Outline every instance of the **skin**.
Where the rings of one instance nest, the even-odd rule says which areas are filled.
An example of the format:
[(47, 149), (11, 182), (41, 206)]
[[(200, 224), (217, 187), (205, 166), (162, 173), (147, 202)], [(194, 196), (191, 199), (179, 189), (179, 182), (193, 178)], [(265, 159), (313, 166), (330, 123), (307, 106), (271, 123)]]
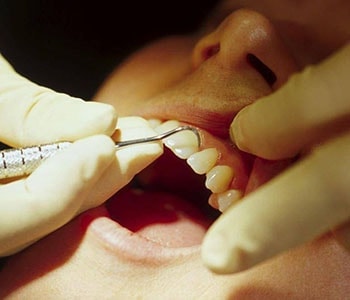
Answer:
[[(312, 1), (253, 1), (225, 1), (198, 33), (188, 36), (179, 36), (166, 38), (149, 45), (133, 55), (108, 78), (95, 98), (101, 101), (113, 104), (120, 115), (140, 115), (147, 118), (177, 119), (186, 122), (191, 122), (227, 141), (231, 120), (243, 107), (280, 88), (291, 74), (310, 64), (317, 63), (344, 44), (350, 37), (348, 12), (350, 7), (347, 1), (320, 1), (317, 5), (317, 15)], [(26, 250), (10, 258), (0, 273), (0, 296), (14, 299), (23, 297), (35, 299), (39, 297), (62, 299), (81, 297), (101, 297), (117, 299), (135, 298), (154, 299), (164, 298), (215, 299), (345, 299), (350, 291), (350, 254), (336, 243), (332, 235), (325, 235), (313, 242), (294, 249), (242, 273), (226, 276), (215, 275), (207, 270), (202, 264), (199, 250), (191, 254), (164, 262), (151, 263), (146, 260), (136, 261), (118, 253), (112, 252), (93, 233), (95, 216), (101, 215), (102, 208), (98, 208), (76, 219)], [(246, 59), (246, 53), (252, 53), (273, 71), (278, 79), (270, 85), (263, 77)]]

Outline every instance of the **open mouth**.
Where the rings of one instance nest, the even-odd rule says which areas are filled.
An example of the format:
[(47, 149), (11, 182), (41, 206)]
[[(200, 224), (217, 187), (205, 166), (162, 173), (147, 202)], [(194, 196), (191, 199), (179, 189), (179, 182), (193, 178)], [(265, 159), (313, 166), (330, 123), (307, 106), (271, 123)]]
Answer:
[[(243, 153), (234, 147), (230, 142), (214, 136), (203, 129), (198, 128), (201, 136), (201, 143), (199, 147), (196, 136), (190, 131), (180, 132), (164, 140), (165, 148), (164, 154), (151, 165), (136, 176), (133, 181), (113, 196), (106, 204), (110, 218), (128, 230), (160, 245), (171, 248), (179, 248), (195, 246), (200, 244), (208, 228), (218, 217), (221, 213), (234, 203), (240, 200), (245, 193), (254, 161), (253, 157)], [(167, 121), (163, 123), (153, 119), (151, 123), (154, 130), (160, 133), (173, 129), (184, 124), (177, 121)]]

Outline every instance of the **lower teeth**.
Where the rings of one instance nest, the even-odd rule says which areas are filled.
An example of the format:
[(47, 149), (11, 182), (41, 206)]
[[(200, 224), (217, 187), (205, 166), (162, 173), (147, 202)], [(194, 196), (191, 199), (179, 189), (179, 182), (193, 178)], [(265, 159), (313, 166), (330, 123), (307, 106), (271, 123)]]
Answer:
[(206, 187), (212, 191), (214, 193), (220, 193), (225, 191), (228, 189), (229, 185), (232, 181), (234, 175), (231, 167), (223, 165), (219, 165), (214, 167), (207, 173)]

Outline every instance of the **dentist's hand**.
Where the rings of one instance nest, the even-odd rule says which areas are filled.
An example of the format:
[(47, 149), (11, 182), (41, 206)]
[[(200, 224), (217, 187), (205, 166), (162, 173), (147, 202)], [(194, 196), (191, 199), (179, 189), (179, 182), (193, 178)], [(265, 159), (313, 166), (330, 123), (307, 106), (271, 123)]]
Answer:
[[(129, 182), (133, 176), (160, 155), (161, 148), (158, 144), (138, 145), (131, 149), (115, 151), (114, 143), (110, 137), (116, 128), (116, 113), (112, 106), (94, 102), (88, 102), (59, 93), (37, 85), (18, 75), (0, 54), (0, 141), (12, 147), (20, 147), (59, 141), (75, 141), (72, 146), (47, 160), (28, 177), (14, 181), (0, 183), (0, 256), (9, 255), (20, 250), (63, 225), (79, 213), (104, 202), (115, 192)], [(120, 118), (118, 126), (124, 139), (135, 137), (136, 131), (139, 136), (155, 134), (148, 126), (145, 120), (138, 118)]]
[(299, 162), (228, 209), (209, 230), (203, 244), (202, 255), (204, 263), (211, 269), (219, 273), (231, 273), (241, 271), (291, 248), (312, 240), (332, 229), (336, 228), (335, 235), (342, 244), (350, 250), (350, 92), (350, 44), (342, 49), (320, 64), (306, 69), (300, 74), (295, 75), (277, 92), (256, 102), (242, 110), (236, 117), (231, 126), (231, 135), (236, 144), (243, 150), (264, 158), (273, 160), (291, 157), (301, 153), (306, 154)]

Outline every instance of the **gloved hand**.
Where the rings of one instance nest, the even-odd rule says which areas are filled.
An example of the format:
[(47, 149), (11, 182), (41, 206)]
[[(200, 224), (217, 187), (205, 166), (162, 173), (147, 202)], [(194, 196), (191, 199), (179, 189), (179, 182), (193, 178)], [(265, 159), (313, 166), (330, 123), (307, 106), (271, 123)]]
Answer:
[(295, 75), (277, 92), (258, 101), (242, 110), (236, 117), (231, 126), (231, 136), (240, 149), (268, 159), (284, 159), (301, 153), (305, 154), (299, 162), (231, 207), (222, 215), (210, 229), (205, 238), (202, 250), (203, 261), (211, 269), (220, 273), (231, 273), (243, 270), (291, 248), (312, 240), (334, 228), (336, 236), (341, 243), (350, 249), (350, 83), (350, 45), (347, 45), (332, 56), (318, 65), (305, 69), (302, 73)]
[[(160, 155), (162, 149), (159, 144), (135, 145), (132, 152), (128, 149), (115, 151), (114, 143), (109, 136), (114, 132), (116, 125), (116, 115), (113, 107), (105, 104), (84, 101), (61, 94), (35, 84), (17, 74), (0, 54), (0, 140), (12, 147), (20, 147), (58, 141), (75, 141), (72, 146), (44, 162), (28, 177), (0, 185), (0, 256), (8, 255), (20, 250), (65, 224), (76, 215), (85, 210), (98, 205), (131, 180), (133, 176)], [(141, 136), (156, 134), (148, 126), (145, 120), (138, 118), (123, 118), (118, 126), (124, 139), (135, 137), (135, 131)]]

